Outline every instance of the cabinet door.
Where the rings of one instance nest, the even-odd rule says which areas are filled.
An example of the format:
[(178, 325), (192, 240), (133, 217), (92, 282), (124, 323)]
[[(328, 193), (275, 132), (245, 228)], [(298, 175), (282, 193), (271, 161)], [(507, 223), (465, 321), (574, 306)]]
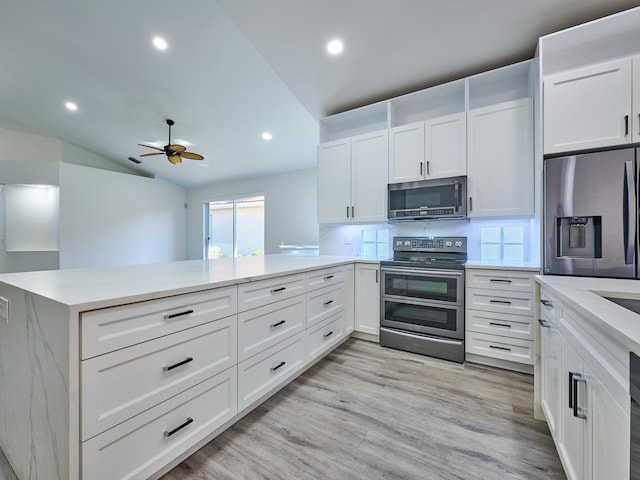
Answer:
[(379, 336), (380, 314), (380, 287), (379, 280), (380, 278), (379, 265), (373, 264), (357, 264), (355, 271), (355, 331)]
[(540, 329), (541, 381), (541, 405), (545, 415), (550, 431), (557, 444), (559, 439), (559, 429), (561, 402), (562, 381), (561, 372), (560, 341), (560, 335), (555, 325), (547, 321), (545, 326)]
[(533, 178), (533, 120), (531, 99), (526, 98), (469, 111), (468, 161), (469, 217), (495, 216), (532, 215), (534, 211)]
[(387, 191), (388, 169), (388, 131), (384, 130), (351, 138), (351, 203), (353, 207), (351, 211), (352, 221), (365, 222), (381, 221), (386, 223), (387, 217)]
[(389, 134), (389, 183), (397, 183), (421, 180), (424, 178), (425, 168), (425, 126), (423, 122), (401, 126), (390, 129)]
[(457, 114), (430, 120), (425, 123), (425, 178), (439, 178), (467, 175), (466, 134), (466, 114), (462, 112)]
[(632, 95), (633, 101), (631, 129), (632, 127), (632, 142), (636, 143), (640, 142), (640, 56), (633, 57), (633, 72), (632, 76), (633, 90)]
[(568, 480), (586, 480), (584, 465), (585, 461), (585, 437), (587, 432), (585, 420), (574, 416), (574, 410), (569, 406), (573, 404), (573, 390), (572, 374), (584, 374), (583, 363), (581, 358), (570, 344), (562, 339), (560, 350), (561, 354), (561, 410), (560, 441), (557, 446), (564, 465)]
[(345, 279), (344, 283), (345, 287), (344, 302), (344, 324), (345, 334), (348, 335), (354, 330), (355, 297), (355, 270), (354, 265), (351, 264), (346, 266), (345, 271)]
[(350, 140), (348, 139), (319, 145), (318, 150), (318, 223), (344, 223), (349, 221), (351, 214), (350, 209), (351, 205), (350, 190), (351, 181), (350, 172)]
[(631, 139), (630, 131), (626, 128), (625, 120), (630, 123), (631, 107), (631, 59), (624, 59), (570, 71), (549, 77), (544, 80), (544, 154), (556, 153), (630, 143)]

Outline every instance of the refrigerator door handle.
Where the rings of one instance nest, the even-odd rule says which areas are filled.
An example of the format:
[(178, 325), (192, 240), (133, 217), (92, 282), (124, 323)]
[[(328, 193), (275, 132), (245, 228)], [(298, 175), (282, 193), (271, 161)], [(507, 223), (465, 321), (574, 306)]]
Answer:
[(634, 264), (635, 243), (636, 221), (635, 209), (636, 201), (636, 196), (634, 176), (634, 161), (626, 161), (625, 166), (623, 185), (623, 215), (625, 264)]

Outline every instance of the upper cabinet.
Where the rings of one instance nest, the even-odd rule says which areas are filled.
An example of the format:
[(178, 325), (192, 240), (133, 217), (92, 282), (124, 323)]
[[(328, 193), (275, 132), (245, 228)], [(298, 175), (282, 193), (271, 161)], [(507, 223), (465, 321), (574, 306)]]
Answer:
[[(638, 141), (638, 119), (632, 110), (632, 59), (628, 58), (586, 67), (550, 76), (544, 81), (544, 145), (545, 153), (556, 153), (625, 144)], [(637, 86), (636, 95), (640, 95), (640, 86)]]
[(541, 71), (543, 94), (544, 154), (554, 154), (629, 144), (640, 142), (640, 56), (640, 8), (636, 8), (542, 37), (539, 41), (538, 52), (541, 62)]

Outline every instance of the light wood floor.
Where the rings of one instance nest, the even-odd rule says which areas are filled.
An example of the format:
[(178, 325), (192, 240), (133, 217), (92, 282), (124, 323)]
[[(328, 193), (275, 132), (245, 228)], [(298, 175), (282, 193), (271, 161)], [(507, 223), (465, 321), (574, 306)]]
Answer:
[[(164, 476), (162, 480), (194, 479), (205, 480), (241, 479), (300, 480), (395, 479), (399, 480), (496, 479), (565, 479), (559, 459), (545, 423), (533, 420), (533, 380), (531, 376), (470, 364), (461, 365), (390, 349), (366, 341), (351, 339), (311, 369)], [(4, 476), (0, 457), (0, 479), (14, 480), (13, 476)]]

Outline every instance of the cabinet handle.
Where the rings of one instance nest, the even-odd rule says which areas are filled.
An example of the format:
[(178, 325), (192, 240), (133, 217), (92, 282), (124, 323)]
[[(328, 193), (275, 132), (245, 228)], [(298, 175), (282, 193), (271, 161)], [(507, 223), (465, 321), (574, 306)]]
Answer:
[(587, 381), (583, 378), (581, 374), (575, 373), (573, 376), (573, 416), (582, 419), (587, 419), (587, 415), (584, 411), (583, 407), (579, 406), (578, 389), (578, 384), (582, 382), (585, 386), (585, 393), (586, 391)]
[(546, 328), (551, 328), (551, 324), (545, 320), (543, 319), (538, 319), (538, 321), (541, 327)]
[(469, 211), (471, 212), (473, 209), (472, 197), (469, 197)]
[(325, 302), (324, 301), (323, 306), (327, 306), (333, 303), (333, 300), (330, 300)]
[(426, 174), (429, 175), (430, 175), (430, 161), (427, 161), (426, 164)]
[(275, 366), (270, 369), (273, 373), (274, 372), (285, 365), (286, 363), (285, 361), (281, 361), (278, 365)]
[(271, 328), (275, 328), (286, 323), (286, 320), (281, 320), (277, 322), (270, 325)]
[(545, 299), (541, 299), (540, 301), (545, 307), (549, 307), (552, 308), (553, 306), (553, 302), (550, 301)]
[(570, 371), (568, 372), (569, 382), (568, 407), (573, 410), (574, 404), (574, 383), (573, 378), (575, 375), (579, 375), (579, 374), (575, 372)]
[(348, 220), (349, 216), (349, 206), (346, 207), (347, 213), (346, 215)]
[(629, 115), (625, 115), (624, 119), (625, 125), (625, 134), (623, 135), (627, 136), (629, 133)]
[(164, 366), (163, 369), (165, 371), (169, 371), (193, 361), (193, 358), (191, 357), (187, 357), (186, 359), (182, 361), (172, 365), (168, 366)]
[(353, 206), (351, 206), (351, 215), (352, 219), (355, 218), (355, 207)]
[(505, 347), (496, 346), (492, 345), (489, 345), (490, 348), (493, 349), (501, 350), (506, 351), (511, 351), (511, 348)]
[(490, 283), (510, 283), (513, 282), (509, 279), (490, 279)]
[(420, 176), (424, 175), (423, 174), (423, 162), (420, 162)]
[(640, 135), (640, 112), (638, 115), (638, 135)]
[(171, 314), (166, 314), (165, 313), (164, 318), (168, 320), (169, 319), (177, 318), (178, 317), (188, 315), (194, 313), (194, 310), (190, 309), (182, 312)]
[(272, 289), (271, 292), (273, 294), (281, 292), (287, 289), (285, 288), (287, 287), (279, 287), (281, 288)]
[(332, 275), (327, 275), (329, 276), (325, 276), (324, 279), (326, 281), (327, 281), (334, 278), (334, 276)]
[(375, 270), (376, 276), (375, 274), (376, 282), (377, 283), (379, 283), (379, 270), (377, 269)]
[(512, 302), (511, 301), (497, 300), (490, 299), (489, 302), (493, 304), (500, 304), (511, 305)]
[(188, 417), (184, 423), (177, 427), (169, 431), (165, 430), (164, 435), (167, 437), (169, 437), (181, 430), (190, 424), (194, 421), (191, 417)]
[(509, 324), (500, 323), (494, 322), (490, 322), (489, 325), (496, 326), (511, 328), (512, 326)]
[(331, 331), (329, 332), (322, 337), (325, 339), (326, 339), (332, 335), (333, 335), (333, 333), (335, 332)]

